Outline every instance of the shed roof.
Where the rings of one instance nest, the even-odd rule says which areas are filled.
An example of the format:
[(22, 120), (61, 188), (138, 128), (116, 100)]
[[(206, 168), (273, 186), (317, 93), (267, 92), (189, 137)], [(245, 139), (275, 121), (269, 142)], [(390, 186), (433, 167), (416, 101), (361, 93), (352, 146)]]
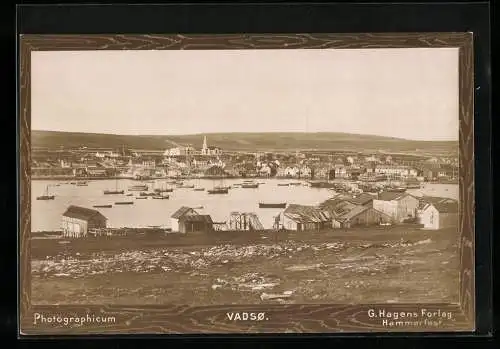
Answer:
[(63, 214), (64, 217), (74, 218), (76, 219), (85, 220), (87, 221), (93, 218), (101, 218), (107, 220), (107, 218), (99, 212), (99, 211), (82, 207), (72, 205), (67, 208), (67, 209)]
[(427, 205), (424, 209), (424, 210), (431, 206), (435, 207), (438, 212), (441, 213), (458, 213), (458, 202), (437, 202), (435, 203), (431, 203)]
[(183, 216), (187, 213), (191, 211), (196, 214), (197, 214), (195, 210), (189, 207), (183, 206), (180, 208), (171, 215), (171, 218), (178, 219)]
[(362, 213), (363, 213), (368, 210), (371, 210), (377, 213), (381, 216), (385, 216), (388, 220), (389, 219), (391, 218), (386, 214), (370, 207), (364, 206), (357, 206), (348, 212), (336, 218), (337, 220), (342, 221), (346, 221), (351, 220)]
[(458, 204), (458, 202), (441, 202), (433, 204), (436, 209), (441, 213), (458, 213), (459, 209)]
[(347, 212), (336, 218), (339, 220), (349, 220), (360, 214), (369, 209), (369, 207), (363, 206), (356, 206)]
[(294, 204), (290, 204), (284, 211), (284, 215), (293, 220), (297, 222), (303, 223), (307, 223), (314, 222), (312, 223), (326, 222), (330, 220), (330, 215), (328, 212), (316, 207), (312, 206), (306, 206)]
[(374, 196), (367, 193), (362, 193), (349, 199), (347, 200), (355, 204), (360, 205), (364, 205), (374, 200)]
[(376, 199), (384, 201), (388, 201), (399, 200), (407, 196), (411, 196), (405, 192), (400, 192), (384, 191), (386, 192), (381, 192)]
[(183, 216), (180, 218), (183, 222), (190, 223), (202, 223), (213, 224), (213, 221), (210, 215), (200, 215), (196, 214), (198, 215), (193, 215)]
[(420, 200), (419, 208), (422, 209), (426, 208), (428, 205), (433, 204), (458, 204), (457, 200), (455, 200), (450, 198), (436, 197), (428, 196), (424, 196), (418, 199)]

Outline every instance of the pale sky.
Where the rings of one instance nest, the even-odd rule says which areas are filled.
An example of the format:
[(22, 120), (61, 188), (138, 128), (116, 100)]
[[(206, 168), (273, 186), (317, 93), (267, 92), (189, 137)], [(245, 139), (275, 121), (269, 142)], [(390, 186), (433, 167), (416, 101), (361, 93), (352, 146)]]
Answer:
[(458, 102), (458, 48), (416, 48), (412, 49), (396, 49), (222, 50), (40, 51), (32, 52), (31, 70), (32, 130), (45, 130), (122, 134), (164, 135), (230, 132), (342, 132), (385, 136), (419, 140), (458, 140), (459, 107)]

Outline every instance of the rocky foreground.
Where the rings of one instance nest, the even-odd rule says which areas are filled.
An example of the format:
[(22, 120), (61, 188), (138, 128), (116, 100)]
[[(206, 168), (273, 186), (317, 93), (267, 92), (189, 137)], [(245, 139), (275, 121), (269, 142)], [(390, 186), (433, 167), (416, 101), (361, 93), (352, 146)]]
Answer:
[(366, 241), (335, 241), (309, 243), (289, 240), (276, 243), (244, 245), (222, 244), (214, 246), (188, 247), (172, 247), (122, 251), (63, 253), (32, 261), (33, 301), (40, 303), (118, 303), (125, 304), (152, 303), (209, 304), (277, 302), (285, 303), (344, 302), (394, 302), (417, 301), (436, 302), (451, 301), (456, 295), (458, 288), (458, 256), (456, 242), (437, 237), (406, 240), (400, 239), (382, 242)]

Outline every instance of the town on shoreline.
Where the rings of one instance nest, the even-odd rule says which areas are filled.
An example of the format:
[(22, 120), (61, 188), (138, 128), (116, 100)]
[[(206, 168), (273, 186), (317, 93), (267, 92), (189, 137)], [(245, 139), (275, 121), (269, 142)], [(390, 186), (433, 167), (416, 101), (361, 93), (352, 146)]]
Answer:
[(256, 152), (226, 151), (214, 146), (208, 146), (208, 139), (205, 136), (200, 150), (188, 145), (179, 145), (162, 151), (129, 149), (124, 146), (119, 149), (108, 149), (83, 147), (67, 149), (63, 148), (54, 149), (40, 148), (32, 148), (30, 169), (31, 179), (93, 179), (97, 180), (121, 178), (126, 179), (179, 179), (202, 178), (207, 179), (230, 178), (293, 178), (309, 180), (325, 180), (340, 179), (370, 181), (396, 180), (401, 179), (425, 181), (456, 182), (458, 177), (458, 156), (431, 156), (404, 154), (349, 152), (343, 151), (316, 151)]

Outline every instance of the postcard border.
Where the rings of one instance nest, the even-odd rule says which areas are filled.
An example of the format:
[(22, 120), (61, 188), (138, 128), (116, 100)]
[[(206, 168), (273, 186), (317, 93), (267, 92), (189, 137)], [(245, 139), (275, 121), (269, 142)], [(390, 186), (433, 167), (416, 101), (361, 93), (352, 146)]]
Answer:
[[(475, 330), (475, 223), (474, 216), (475, 198), (474, 175), (474, 74), (473, 33), (448, 33), (321, 34), (161, 35), (20, 35), (19, 125), (20, 155), (19, 201), (20, 223), (19, 251), (20, 285), (20, 331), (22, 335), (143, 334), (170, 333), (175, 334), (278, 333), (322, 333), (377, 332), (386, 333), (388, 329), (376, 324), (367, 318), (367, 309), (383, 307), (391, 311), (419, 309), (450, 311), (456, 315), (454, 322), (439, 328), (411, 328), (405, 327), (391, 328), (390, 332), (471, 332)], [(459, 140), (460, 235), (460, 286), (458, 304), (434, 304), (312, 305), (265, 305), (196, 307), (184, 306), (118, 306), (101, 305), (36, 306), (31, 304), (30, 227), (30, 118), (31, 108), (30, 93), (31, 51), (73, 50), (111, 50), (242, 49), (311, 49), (334, 48), (340, 49), (383, 48), (407, 48), (411, 47), (445, 48), (453, 47), (459, 49), (459, 95), (460, 115)], [(89, 313), (114, 315), (120, 320), (115, 324), (79, 327), (33, 326), (33, 313), (74, 314), (78, 316)], [(265, 311), (273, 321), (255, 323), (229, 322), (224, 318), (227, 311)]]

